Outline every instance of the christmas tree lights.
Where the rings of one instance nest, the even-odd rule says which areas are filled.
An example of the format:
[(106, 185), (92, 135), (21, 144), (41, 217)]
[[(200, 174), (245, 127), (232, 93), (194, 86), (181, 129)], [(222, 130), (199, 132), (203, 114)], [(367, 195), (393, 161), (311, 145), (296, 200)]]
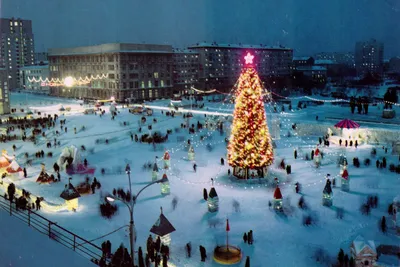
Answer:
[(245, 58), (246, 62), (246, 66), (242, 71), (238, 81), (238, 91), (235, 103), (234, 117), (232, 125), (231, 134), (228, 150), (228, 164), (234, 168), (233, 174), (239, 178), (265, 177), (266, 167), (273, 163), (273, 149), (269, 132), (266, 120), (266, 116), (264, 108), (263, 95), (263, 90), (260, 79), (252, 64), (253, 57), (249, 52)]

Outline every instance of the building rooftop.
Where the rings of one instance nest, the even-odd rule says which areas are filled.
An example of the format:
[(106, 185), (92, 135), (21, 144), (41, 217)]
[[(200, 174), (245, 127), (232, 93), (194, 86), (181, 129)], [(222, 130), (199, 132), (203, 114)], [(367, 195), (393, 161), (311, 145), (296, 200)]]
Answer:
[(322, 59), (324, 60), (319, 59), (321, 60), (315, 60), (314, 63), (316, 65), (326, 65), (335, 64), (335, 61), (331, 60)]
[(173, 51), (173, 53), (178, 53), (187, 54), (185, 53), (192, 54), (199, 54), (197, 53), (199, 52), (188, 49), (180, 49), (174, 48)]
[(359, 254), (363, 249), (367, 247), (375, 253), (376, 253), (376, 247), (374, 242), (370, 240), (366, 240), (362, 237), (361, 236), (357, 236), (355, 240), (354, 239), (353, 244), (356, 254)]
[(210, 47), (215, 48), (223, 48), (242, 49), (248, 49), (252, 48), (252, 49), (279, 50), (291, 50), (293, 49), (281, 46), (269, 46), (261, 44), (260, 45), (240, 44), (219, 44), (214, 42), (212, 43), (202, 42), (188, 47), (193, 49), (196, 48), (206, 48)]
[(145, 44), (140, 44), (118, 43), (110, 43), (108, 44), (103, 44), (91, 46), (87, 46), (68, 48), (50, 48), (48, 51), (49, 56), (59, 56), (82, 55), (93, 54), (116, 53), (164, 53), (171, 54), (173, 51), (171, 45)]
[(327, 68), (320, 66), (299, 66), (295, 69), (299, 70), (304, 71), (327, 71)]
[(293, 61), (297, 61), (304, 60), (306, 61), (310, 59), (312, 57), (308, 56), (304, 56), (302, 57), (293, 57)]
[(45, 69), (49, 68), (49, 67), (48, 63), (44, 64), (40, 64), (28, 66), (25, 66), (18, 69), (20, 70), (25, 70), (40, 69)]
[(175, 229), (173, 226), (165, 216), (161, 213), (158, 219), (155, 224), (154, 224), (150, 230), (150, 232), (159, 236), (163, 236), (175, 231)]

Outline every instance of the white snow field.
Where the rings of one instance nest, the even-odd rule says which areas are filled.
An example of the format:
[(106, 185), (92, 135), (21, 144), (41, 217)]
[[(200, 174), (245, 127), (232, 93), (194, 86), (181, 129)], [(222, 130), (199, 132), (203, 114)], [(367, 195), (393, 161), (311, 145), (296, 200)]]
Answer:
[[(120, 112), (113, 121), (106, 106), (106, 115), (83, 115), (84, 107), (71, 100), (21, 94), (11, 94), (12, 105), (18, 109), (29, 107), (47, 114), (59, 113), (60, 106), (71, 107), (71, 111), (59, 116), (66, 120), (67, 134), (63, 131), (57, 140), (61, 141), (61, 147), (46, 149), (46, 142), (54, 140), (53, 129), (48, 130), (37, 146), (29, 142), (16, 142), (17, 150), (12, 152), (13, 142), (2, 143), (1, 148), (7, 150), (10, 155), (15, 154), (19, 165), (27, 168), (28, 178), (14, 181), (16, 185), (57, 205), (65, 202), (59, 196), (68, 180), (68, 175), (63, 171), (60, 184), (40, 185), (35, 182), (42, 162), (46, 164), (46, 168), (51, 174), (53, 165), (64, 147), (85, 145), (87, 150), (81, 154), (96, 170), (95, 175), (102, 185), (102, 189), (94, 194), (82, 196), (79, 200), (79, 209), (75, 212), (69, 211), (55, 212), (40, 210), (42, 215), (88, 240), (95, 239), (129, 223), (129, 213), (124, 204), (119, 203), (119, 212), (109, 221), (100, 216), (99, 204), (104, 196), (115, 188), (128, 189), (128, 177), (123, 171), (126, 164), (130, 163), (133, 192), (137, 192), (151, 181), (151, 171), (142, 169), (143, 163), (152, 162), (157, 155), (159, 167), (163, 166), (161, 159), (165, 150), (170, 150), (172, 167), (167, 172), (171, 188), (171, 195), (161, 196), (160, 185), (154, 185), (143, 191), (137, 201), (134, 215), (137, 234), (136, 251), (140, 245), (144, 250), (149, 231), (158, 218), (162, 206), (164, 214), (177, 230), (171, 234), (171, 266), (185, 267), (200, 266), (221, 266), (212, 260), (212, 252), (216, 245), (223, 245), (226, 239), (225, 220), (229, 218), (230, 226), (229, 239), (231, 244), (241, 247), (243, 254), (242, 263), (233, 266), (244, 266), (245, 256), (250, 256), (252, 267), (281, 266), (325, 266), (315, 261), (314, 252), (319, 248), (325, 250), (334, 262), (340, 247), (349, 255), (351, 243), (359, 234), (377, 244), (398, 245), (400, 240), (392, 228), (392, 221), (388, 219), (389, 233), (383, 235), (378, 229), (378, 222), (383, 215), (387, 216), (387, 207), (400, 192), (400, 175), (375, 167), (375, 161), (385, 156), (388, 163), (399, 164), (398, 155), (391, 155), (391, 147), (386, 155), (381, 145), (377, 146), (377, 157), (370, 157), (372, 145), (362, 145), (345, 149), (334, 145), (321, 148), (325, 155), (320, 168), (316, 169), (312, 161), (303, 160), (304, 153), (309, 153), (316, 145), (320, 136), (286, 137), (293, 123), (325, 124), (331, 127), (341, 119), (331, 120), (327, 117), (350, 118), (362, 115), (352, 115), (349, 109), (327, 103), (321, 106), (310, 106), (300, 111), (296, 110), (280, 113), (281, 129), (281, 139), (276, 140), (275, 161), (269, 175), (279, 177), (286, 215), (276, 213), (268, 208), (268, 203), (273, 197), (273, 188), (257, 182), (250, 184), (239, 182), (228, 176), (225, 139), (227, 130), (222, 135), (217, 131), (205, 130), (189, 135), (187, 129), (180, 129), (181, 123), (186, 123), (182, 116), (168, 117), (159, 110), (154, 108), (154, 115), (147, 118), (147, 123), (153, 126), (153, 130), (166, 134), (167, 129), (173, 130), (166, 143), (157, 146), (155, 151), (152, 145), (131, 141), (129, 132), (138, 133), (140, 115), (130, 114), (126, 108), (118, 107)], [(349, 162), (350, 192), (341, 191), (339, 178), (337, 181), (338, 187), (333, 188), (333, 207), (322, 207), (322, 193), (325, 183), (325, 174), (330, 173), (332, 177), (339, 175), (339, 168), (336, 163), (338, 155), (346, 153)], [(203, 188), (211, 189), (211, 178), (215, 179), (215, 187), (219, 197), (219, 211), (211, 215), (207, 210), (207, 204), (203, 199)], [(129, 248), (128, 231), (124, 229), (93, 242), (98, 245), (108, 239), (113, 243), (113, 252), (122, 241)], [(361, 204), (365, 202), (369, 195), (379, 195), (379, 206), (368, 216), (362, 215), (359, 210)], [(205, 102), (205, 110), (232, 114), (233, 105), (219, 102)], [(32, 155), (38, 150), (53, 151), (53, 158), (33, 159), (33, 166), (25, 166), (25, 151)], [(186, 143), (189, 138), (194, 146), (197, 172), (193, 172), (192, 163), (188, 159)], [(252, 229), (254, 233), (254, 245), (246, 245), (242, 239), (243, 233)], [(288, 175), (277, 167), (283, 157), (292, 167), (292, 174)], [(306, 227), (302, 222), (306, 213), (318, 217), (316, 224)], [(379, 118), (383, 106), (371, 107), (369, 115), (361, 118)], [(211, 115), (195, 114), (189, 124), (204, 123)], [(361, 127), (390, 128), (399, 131), (400, 127), (360, 122)], [(207, 249), (207, 259), (205, 263), (200, 263), (199, 244)], [(296, 206), (302, 195), (310, 209), (305, 212)], [(186, 242), (192, 242), (193, 254), (191, 258), (186, 258), (185, 247)], [(85, 180), (85, 175), (73, 175), (72, 183), (76, 185)], [(170, 101), (163, 100), (146, 103), (150, 105), (166, 107)], [(337, 207), (344, 208), (344, 218), (340, 220), (335, 217)], [(272, 108), (266, 104), (267, 118), (271, 130)], [(303, 188), (301, 196), (294, 191), (294, 182), (299, 182)], [(361, 168), (355, 168), (352, 163), (353, 156), (360, 158)], [(95, 144), (96, 139), (110, 139), (110, 144)], [(234, 201), (240, 202), (240, 211), (236, 212), (233, 206)], [(364, 158), (371, 158), (371, 166), (363, 166)], [(294, 147), (299, 150), (299, 158), (295, 160), (293, 156)], [(176, 210), (172, 208), (172, 198), (178, 198)], [(79, 130), (85, 124), (86, 130), (74, 134), (74, 126)], [(225, 166), (220, 165), (220, 157), (225, 158)], [(143, 126), (142, 133), (148, 133), (147, 126)], [(106, 169), (105, 176), (100, 173), (101, 167)], [(208, 136), (202, 142), (199, 136)], [(319, 122), (315, 121), (315, 115), (319, 115)], [(17, 242), (14, 249), (21, 250)], [(157, 119), (158, 123), (152, 123), (153, 118)], [(231, 124), (224, 123), (228, 130)], [(298, 103), (293, 101), (293, 109)], [(212, 149), (207, 149), (207, 144), (211, 145)], [(58, 122), (55, 129), (60, 130)], [(62, 246), (54, 242), (53, 246)], [(123, 126), (124, 121), (130, 125)]]
[(1, 241), (0, 258), (0, 266), (25, 267), (66, 267), (77, 266), (81, 267), (90, 266), (95, 266), (90, 261), (69, 249), (59, 244), (29, 227), (14, 216), (10, 216), (7, 212), (2, 209), (0, 211), (0, 237)]

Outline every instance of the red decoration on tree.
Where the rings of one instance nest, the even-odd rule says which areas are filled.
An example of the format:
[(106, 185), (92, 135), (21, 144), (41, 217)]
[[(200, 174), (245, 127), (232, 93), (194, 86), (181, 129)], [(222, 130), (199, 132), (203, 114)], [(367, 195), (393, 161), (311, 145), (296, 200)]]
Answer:
[(318, 156), (320, 152), (320, 151), (317, 147), (314, 154), (314, 156)]

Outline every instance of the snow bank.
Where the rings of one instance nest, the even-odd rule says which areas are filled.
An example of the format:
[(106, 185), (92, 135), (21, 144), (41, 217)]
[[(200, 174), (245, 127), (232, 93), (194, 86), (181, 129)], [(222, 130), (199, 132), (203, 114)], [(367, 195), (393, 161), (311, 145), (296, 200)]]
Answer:
[(83, 267), (88, 266), (92, 267), (96, 265), (73, 251), (68, 249), (36, 231), (14, 217), (8, 215), (5, 211), (1, 210), (0, 213), (0, 238), (2, 241), (0, 247), (0, 258), (1, 266), (26, 267), (26, 266), (33, 267), (63, 267), (78, 266)]

